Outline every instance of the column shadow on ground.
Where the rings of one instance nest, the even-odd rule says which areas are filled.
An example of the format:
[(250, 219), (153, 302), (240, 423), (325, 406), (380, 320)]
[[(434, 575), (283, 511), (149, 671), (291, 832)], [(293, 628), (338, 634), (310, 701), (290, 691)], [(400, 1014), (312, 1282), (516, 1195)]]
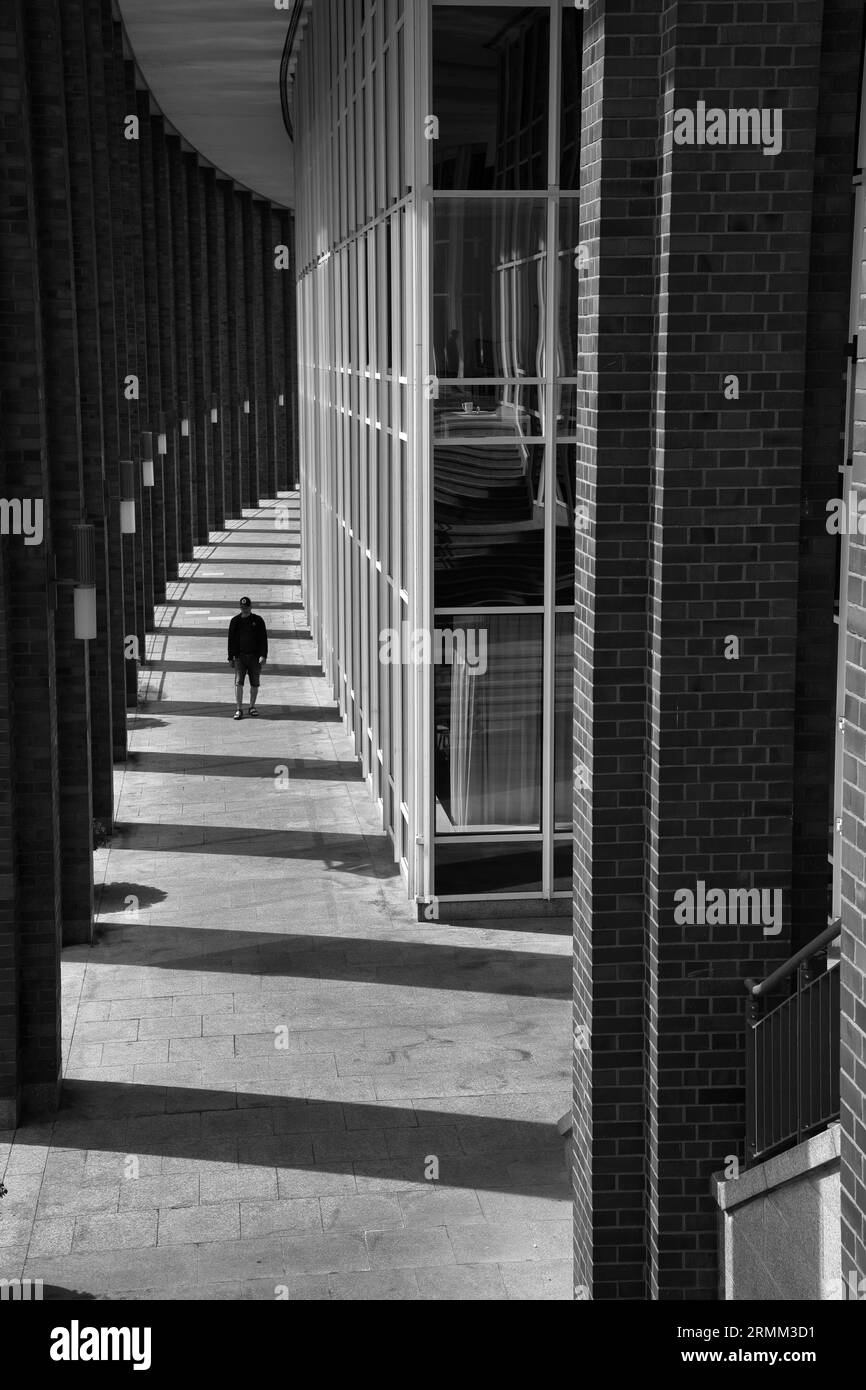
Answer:
[[(287, 1094), (76, 1080), (63, 1081), (60, 1110), (46, 1142), (44, 1125), (38, 1126), (38, 1141), (71, 1150), (105, 1151), (118, 1154), (118, 1177), (122, 1176), (127, 1155), (146, 1154), (168, 1159), (264, 1166), (287, 1174), (300, 1171), (351, 1175), (394, 1183), (416, 1184), (424, 1180), (425, 1164), (432, 1153), (439, 1162), (438, 1186), (568, 1199), (571, 1191), (562, 1142), (555, 1123), (480, 1116), (424, 1107), (324, 1101)], [(16, 1135), (20, 1143), (29, 1144), (26, 1124)]]
[(175, 774), (180, 775), (274, 779), (275, 760), (288, 768), (289, 777), (303, 782), (310, 781), (363, 782), (363, 771), (359, 762), (351, 761), (307, 759), (282, 756), (276, 752), (267, 756), (246, 757), (186, 752), (158, 752), (143, 750), (130, 753), (125, 764), (127, 769), (147, 775)]
[(376, 984), (387, 986), (567, 1000), (571, 995), (572, 965), (570, 954), (425, 942), (408, 936), (402, 940), (267, 932), (241, 932), (218, 929), (133, 924), (123, 920), (99, 923), (98, 939), (88, 959), (95, 965), (136, 965), (148, 968)]
[[(115, 823), (112, 848), (125, 852), (149, 852), (209, 854), (245, 857), (251, 856), (317, 863), (330, 870), (378, 878), (398, 875), (399, 869), (390, 856), (390, 843), (387, 837), (368, 838), (363, 835), (337, 832), (299, 831), (283, 828), (261, 828), (139, 822)], [(372, 862), (378, 850), (382, 862)]]

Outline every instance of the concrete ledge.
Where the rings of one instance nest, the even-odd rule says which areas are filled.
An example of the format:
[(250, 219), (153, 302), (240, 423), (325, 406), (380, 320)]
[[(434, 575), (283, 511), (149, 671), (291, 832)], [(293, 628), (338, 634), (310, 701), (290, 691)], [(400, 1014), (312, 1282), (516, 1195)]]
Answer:
[[(571, 918), (573, 911), (572, 899), (498, 899), (493, 896), (486, 900), (466, 899), (440, 900), (438, 921), (442, 922), (497, 918), (508, 919), (515, 918)], [(419, 921), (424, 921), (425, 904), (417, 904)]]
[(730, 1211), (763, 1192), (769, 1191), (819, 1168), (840, 1160), (840, 1125), (837, 1121), (827, 1129), (798, 1145), (744, 1171), (737, 1178), (726, 1178), (723, 1173), (712, 1175), (711, 1192), (722, 1211)]

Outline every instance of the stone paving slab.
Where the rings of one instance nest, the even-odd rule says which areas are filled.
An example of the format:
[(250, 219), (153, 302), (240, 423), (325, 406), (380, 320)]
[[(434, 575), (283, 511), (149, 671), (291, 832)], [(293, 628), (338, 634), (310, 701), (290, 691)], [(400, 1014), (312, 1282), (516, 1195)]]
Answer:
[[(200, 548), (157, 610), (136, 711), (130, 711), (130, 757), (117, 771), (117, 831), (96, 857), (98, 928), (94, 943), (63, 954), (64, 1089), (56, 1118), (0, 1135), (0, 1174), (10, 1191), (0, 1210), (0, 1277), (29, 1277), (100, 1300), (542, 1300), (571, 1298), (569, 1182), (556, 1122), (570, 1104), (570, 938), (559, 920), (417, 924), (318, 661), (300, 601), (297, 531), (277, 531), (271, 504), (262, 504)], [(238, 596), (249, 590), (271, 630), (271, 658), (262, 679), (259, 720), (233, 721), (232, 676), (225, 659), (226, 630)]]

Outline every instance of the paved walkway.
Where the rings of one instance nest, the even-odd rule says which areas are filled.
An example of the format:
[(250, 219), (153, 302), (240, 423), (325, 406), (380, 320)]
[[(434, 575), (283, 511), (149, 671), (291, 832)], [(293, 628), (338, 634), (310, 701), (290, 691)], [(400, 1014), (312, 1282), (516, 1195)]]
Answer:
[[(571, 1227), (568, 1182), (555, 1121), (568, 1108), (570, 1091), (570, 939), (566, 923), (457, 925), (416, 923), (304, 626), (298, 578), (297, 498), (289, 497), (291, 531), (276, 528), (274, 504), (264, 504), (199, 549), (157, 616), (127, 763), (117, 774), (118, 826), (110, 847), (96, 855), (101, 890), (96, 943), (64, 952), (65, 1082), (57, 1120), (0, 1135), (0, 1165), (9, 1195), (0, 1202), (0, 1277), (25, 1276), (96, 1298), (570, 1299)], [(225, 657), (226, 626), (244, 592), (270, 626), (271, 650), (259, 720), (232, 721), (232, 676)]]

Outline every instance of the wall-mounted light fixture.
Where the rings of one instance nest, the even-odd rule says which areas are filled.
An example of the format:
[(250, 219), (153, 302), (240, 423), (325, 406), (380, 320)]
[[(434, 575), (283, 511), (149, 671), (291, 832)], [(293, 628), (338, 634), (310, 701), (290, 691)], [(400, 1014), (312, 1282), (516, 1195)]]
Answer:
[(219, 421), (218, 403), (216, 394), (212, 394), (210, 417), (212, 424), (216, 425)]
[(243, 404), (243, 410), (246, 415), (249, 415), (251, 409), (250, 392), (248, 386), (245, 389)]
[(165, 412), (160, 412), (159, 417), (159, 430), (157, 438), (157, 452), (159, 456), (167, 456), (167, 429), (166, 416)]
[(153, 442), (153, 433), (145, 430), (142, 434), (142, 486), (149, 488), (154, 487), (155, 480), (154, 471)]
[(285, 405), (285, 397), (283, 393), (278, 394), (278, 406), (282, 409)]
[(97, 635), (96, 612), (95, 543), (95, 530), (91, 523), (80, 523), (73, 526), (73, 551), (74, 579), (58, 579), (57, 574), (57, 557), (52, 551), (48, 556), (48, 594), (50, 611), (57, 612), (59, 591), (73, 588), (74, 635), (76, 639), (86, 641), (95, 639)]
[(182, 437), (189, 437), (189, 419), (187, 405), (185, 401), (180, 402), (180, 412), (181, 416), (180, 425), (180, 432)]
[(133, 460), (120, 460), (120, 491), (121, 501), (120, 508), (121, 530), (122, 534), (134, 534), (136, 530), (135, 501), (135, 465)]
[(95, 527), (88, 522), (73, 526), (74, 540), (75, 572), (73, 601), (74, 605), (74, 637), (81, 640), (94, 640), (97, 635), (96, 586), (95, 541)]

